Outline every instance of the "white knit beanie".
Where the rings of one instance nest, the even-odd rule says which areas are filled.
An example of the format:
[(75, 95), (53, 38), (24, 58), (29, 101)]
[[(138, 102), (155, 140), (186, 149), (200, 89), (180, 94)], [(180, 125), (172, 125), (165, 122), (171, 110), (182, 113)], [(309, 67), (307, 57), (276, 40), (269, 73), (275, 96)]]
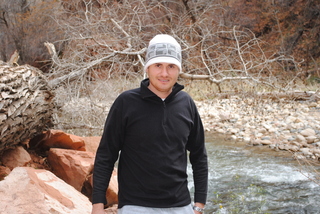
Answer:
[(168, 63), (177, 65), (181, 72), (181, 47), (179, 44), (172, 36), (164, 34), (159, 34), (154, 37), (149, 43), (148, 49), (147, 50), (145, 64), (144, 69), (145, 73), (147, 69), (150, 65), (157, 63)]

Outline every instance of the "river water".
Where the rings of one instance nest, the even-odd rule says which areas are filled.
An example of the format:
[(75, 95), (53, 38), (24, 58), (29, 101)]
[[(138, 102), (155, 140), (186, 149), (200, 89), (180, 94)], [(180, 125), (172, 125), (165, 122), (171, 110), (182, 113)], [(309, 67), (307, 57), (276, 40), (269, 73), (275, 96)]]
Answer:
[[(239, 213), (248, 214), (270, 214), (316, 214), (320, 213), (320, 185), (313, 181), (317, 181), (317, 173), (308, 169), (308, 167), (303, 167), (296, 161), (292, 157), (288, 152), (279, 152), (273, 151), (264, 146), (248, 146), (238, 142), (225, 140), (220, 137), (206, 136), (207, 140), (206, 144), (209, 160), (209, 184), (208, 199), (205, 214), (241, 214)], [(191, 180), (189, 188), (193, 191), (193, 184)], [(190, 165), (188, 169), (190, 173)], [(320, 170), (319, 166), (316, 170)]]

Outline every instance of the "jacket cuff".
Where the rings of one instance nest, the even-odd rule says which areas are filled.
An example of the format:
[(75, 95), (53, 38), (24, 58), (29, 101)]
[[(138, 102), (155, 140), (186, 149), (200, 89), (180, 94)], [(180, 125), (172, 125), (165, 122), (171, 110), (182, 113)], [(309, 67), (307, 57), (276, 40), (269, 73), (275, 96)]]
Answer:
[(194, 202), (198, 202), (201, 203), (206, 204), (207, 194), (203, 193), (195, 193), (194, 196)]
[(107, 204), (106, 195), (106, 194), (101, 193), (99, 194), (95, 193), (97, 194), (93, 194), (92, 197), (92, 204), (101, 203), (103, 203), (105, 205)]

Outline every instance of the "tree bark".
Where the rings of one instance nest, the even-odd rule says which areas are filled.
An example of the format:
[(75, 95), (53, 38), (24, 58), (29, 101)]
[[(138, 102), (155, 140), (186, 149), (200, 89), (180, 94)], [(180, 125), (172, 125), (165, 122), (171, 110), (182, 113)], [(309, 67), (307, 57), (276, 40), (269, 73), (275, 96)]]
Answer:
[(13, 67), (4, 63), (0, 65), (0, 155), (5, 150), (22, 144), (32, 137), (53, 126), (52, 120), (53, 106), (54, 108), (53, 99), (54, 95), (48, 86), (46, 78), (42, 75), (41, 71), (34, 67), (28, 65)]

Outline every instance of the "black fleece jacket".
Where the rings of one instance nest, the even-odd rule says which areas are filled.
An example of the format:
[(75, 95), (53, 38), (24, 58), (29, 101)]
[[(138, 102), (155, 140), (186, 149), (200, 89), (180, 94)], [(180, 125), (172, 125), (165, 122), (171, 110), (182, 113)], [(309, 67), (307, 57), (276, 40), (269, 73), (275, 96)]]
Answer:
[(164, 101), (148, 89), (149, 79), (141, 81), (141, 87), (124, 92), (117, 98), (111, 108), (106, 121), (102, 138), (95, 159), (93, 178), (93, 194), (92, 203), (106, 203), (105, 193), (116, 161), (120, 153), (118, 168), (119, 198), (119, 208), (125, 205), (133, 205), (163, 208), (184, 206), (192, 203), (187, 185), (187, 157), (190, 150), (189, 158), (192, 165), (195, 190), (195, 202), (205, 203), (207, 195), (208, 172), (207, 157), (204, 140), (204, 132), (201, 120), (196, 107), (190, 96), (182, 90), (183, 86), (176, 83), (172, 92)]

